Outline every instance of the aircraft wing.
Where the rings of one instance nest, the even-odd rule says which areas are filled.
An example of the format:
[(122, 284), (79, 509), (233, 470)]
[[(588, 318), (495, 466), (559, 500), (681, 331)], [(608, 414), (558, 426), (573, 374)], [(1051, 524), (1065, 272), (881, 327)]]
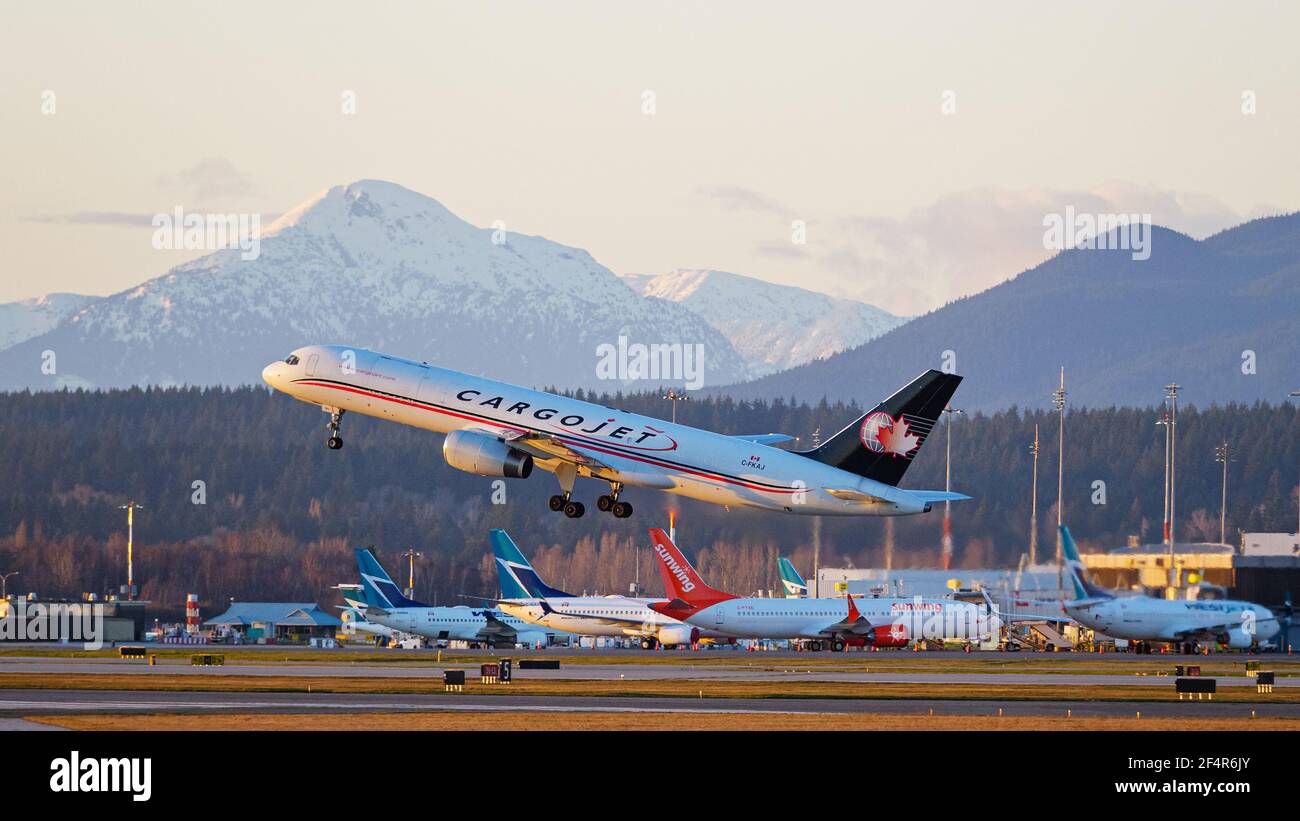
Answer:
[[(1213, 640), (1224, 633), (1243, 625), (1244, 620), (1238, 619), (1232, 621), (1208, 626), (1200, 626), (1183, 629), (1176, 629), (1171, 633), (1178, 641), (1194, 639), (1208, 641)], [(1269, 621), (1269, 619), (1259, 619), (1256, 621)]]
[(862, 635), (867, 633), (875, 626), (864, 617), (860, 616), (855, 619), (845, 619), (815, 631), (815, 635), (835, 636), (852, 635)]
[(610, 470), (609, 466), (594, 458), (571, 447), (553, 435), (500, 426), (477, 426), (473, 429), (488, 433), (539, 459), (557, 459), (577, 465), (600, 470)]
[(517, 636), (517, 630), (513, 627), (501, 620), (495, 613), (490, 610), (482, 611), (486, 621), (485, 626), (479, 631), (479, 635), (483, 637), (513, 637)]
[(734, 435), (730, 438), (751, 442), (756, 444), (771, 445), (792, 441), (794, 437), (784, 434), (771, 433), (767, 434), (745, 435)]

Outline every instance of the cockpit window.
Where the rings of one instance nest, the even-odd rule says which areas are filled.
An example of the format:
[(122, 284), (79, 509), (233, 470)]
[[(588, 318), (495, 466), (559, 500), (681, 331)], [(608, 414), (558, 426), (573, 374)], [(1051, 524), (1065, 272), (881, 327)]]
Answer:
[(291, 354), (286, 358), (285, 363), (289, 365), (295, 365), (299, 364), (300, 360), (298, 356)]

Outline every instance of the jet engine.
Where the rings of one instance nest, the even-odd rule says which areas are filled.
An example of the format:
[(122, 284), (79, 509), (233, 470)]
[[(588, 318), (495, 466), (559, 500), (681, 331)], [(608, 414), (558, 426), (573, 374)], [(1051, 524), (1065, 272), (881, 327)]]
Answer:
[(470, 430), (455, 430), (446, 435), (443, 447), (443, 456), (448, 465), (459, 470), (482, 476), (517, 478), (528, 478), (533, 468), (533, 457), (488, 434)]
[(908, 637), (906, 627), (902, 625), (884, 625), (871, 628), (865, 635), (866, 644), (884, 647), (902, 647), (908, 645)]
[(1258, 637), (1252, 633), (1248, 633), (1241, 627), (1235, 627), (1227, 632), (1218, 636), (1218, 641), (1233, 649), (1249, 649)]
[(695, 644), (699, 638), (699, 629), (686, 624), (661, 626), (656, 637), (660, 644), (666, 647), (687, 644)]

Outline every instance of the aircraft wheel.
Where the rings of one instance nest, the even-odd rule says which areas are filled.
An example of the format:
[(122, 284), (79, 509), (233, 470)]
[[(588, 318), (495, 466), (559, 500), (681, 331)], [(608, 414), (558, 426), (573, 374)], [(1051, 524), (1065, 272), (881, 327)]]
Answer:
[(551, 511), (558, 512), (564, 509), (566, 501), (564, 496), (556, 494), (550, 497), (548, 504)]
[(333, 435), (327, 439), (327, 448), (334, 450), (339, 450), (343, 445), (343, 439), (337, 435)]
[(581, 502), (569, 501), (564, 505), (563, 510), (566, 517), (575, 519), (583, 516), (585, 512), (585, 507)]
[(598, 497), (596, 504), (598, 510), (602, 512), (608, 512), (615, 504), (612, 496), (605, 494)]
[(836, 652), (843, 652), (846, 646), (845, 642), (841, 640), (834, 640), (831, 645), (832, 650)]
[(621, 519), (627, 518), (631, 516), (633, 512), (633, 508), (629, 503), (620, 501), (613, 504), (610, 509), (614, 516)]
[(811, 641), (807, 643), (808, 649), (813, 652), (818, 652), (822, 649), (820, 641)]

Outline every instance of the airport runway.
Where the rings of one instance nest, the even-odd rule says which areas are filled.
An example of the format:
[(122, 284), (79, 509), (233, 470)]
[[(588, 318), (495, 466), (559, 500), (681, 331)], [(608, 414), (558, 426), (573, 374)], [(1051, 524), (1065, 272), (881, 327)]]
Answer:
[(921, 699), (793, 699), (592, 697), (579, 700), (565, 697), (431, 693), (422, 695), (385, 694), (221, 693), (139, 691), (27, 690), (0, 690), (0, 716), (12, 717), (47, 714), (112, 713), (280, 713), (482, 711), (693, 713), (855, 714), (923, 715), (931, 711), (940, 716), (995, 716), (1000, 708), (1005, 716), (1062, 716), (1069, 709), (1075, 717), (1133, 717), (1137, 711), (1147, 717), (1222, 718), (1250, 716), (1300, 718), (1300, 704), (1244, 704), (1223, 702), (1077, 701), (1028, 702), (978, 701), (936, 701)]
[[(797, 681), (878, 684), (977, 684), (986, 685), (1131, 686), (1171, 685), (1172, 665), (1154, 661), (1148, 667), (1169, 668), (1170, 676), (1030, 671), (1028, 664), (1023, 672), (872, 672), (870, 661), (864, 665), (848, 659), (845, 666), (865, 666), (863, 671), (798, 667), (796, 658), (773, 659), (762, 657), (753, 659), (754, 670), (736, 663), (708, 666), (707, 659), (688, 664), (574, 664), (555, 670), (515, 670), (516, 678), (547, 680), (625, 680), (629, 681), (692, 680), (743, 682)], [(359, 677), (440, 680), (444, 669), (466, 669), (476, 678), (479, 664), (463, 664), (451, 657), (441, 665), (415, 666), (374, 663), (344, 664), (231, 660), (221, 667), (195, 667), (183, 659), (162, 659), (152, 668), (142, 661), (100, 658), (0, 657), (0, 673), (91, 674), (180, 675), (204, 677), (236, 676)], [(1254, 679), (1243, 676), (1216, 676), (1219, 687), (1255, 687)], [(1300, 687), (1300, 678), (1277, 677), (1277, 688)], [(889, 657), (879, 659), (887, 665)]]

